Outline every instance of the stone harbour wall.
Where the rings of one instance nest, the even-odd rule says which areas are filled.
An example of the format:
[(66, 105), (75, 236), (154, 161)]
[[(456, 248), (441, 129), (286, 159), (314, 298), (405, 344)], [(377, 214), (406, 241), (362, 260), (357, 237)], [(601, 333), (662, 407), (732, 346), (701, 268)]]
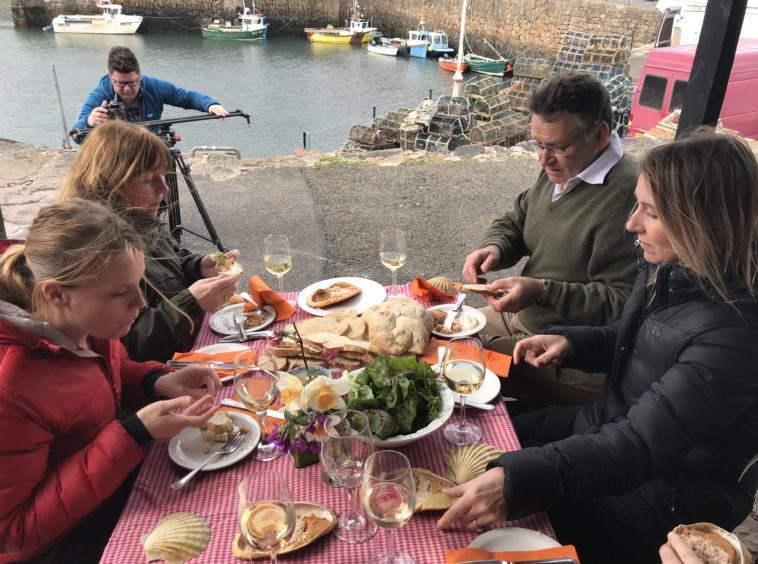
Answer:
[[(624, 35), (635, 47), (654, 41), (661, 19), (659, 11), (592, 0), (470, 0), (467, 13), (467, 33), (470, 49), (486, 56), (492, 55), (492, 50), (484, 44), (485, 39), (505, 56), (512, 58), (524, 52), (529, 56), (554, 57), (567, 30), (604, 35)], [(460, 0), (361, 0), (362, 10), (386, 36), (403, 36), (423, 18), (428, 28), (440, 28), (446, 31), (453, 46), (457, 45), (461, 4)], [(145, 16), (140, 32), (163, 31), (198, 31), (202, 23), (214, 19), (233, 19), (241, 2), (236, 0), (122, 0), (125, 13)], [(350, 10), (351, 3), (347, 0), (258, 0), (255, 5), (270, 19), (270, 34), (302, 34), (303, 27), (319, 27), (327, 24), (342, 25)], [(94, 0), (11, 0), (12, 16), (16, 27), (44, 27), (59, 13), (98, 13)]]

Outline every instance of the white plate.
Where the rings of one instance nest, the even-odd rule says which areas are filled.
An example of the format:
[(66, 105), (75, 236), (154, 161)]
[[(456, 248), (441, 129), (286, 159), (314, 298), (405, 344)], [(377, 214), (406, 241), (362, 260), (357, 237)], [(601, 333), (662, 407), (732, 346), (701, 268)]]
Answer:
[(537, 531), (518, 527), (509, 527), (507, 528), (495, 529), (485, 532), (470, 543), (468, 547), (481, 549), (494, 552), (501, 551), (526, 551), (553, 548), (561, 546), (557, 541)]
[[(212, 313), (209, 320), (209, 325), (211, 329), (217, 333), (224, 335), (238, 335), (237, 329), (234, 323), (234, 316), (241, 312), (245, 304), (233, 304), (224, 307)], [(252, 331), (262, 329), (268, 326), (275, 320), (276, 312), (271, 306), (266, 305), (262, 309), (268, 314), (265, 319), (264, 323), (251, 327), (246, 327), (245, 331)]]
[[(386, 297), (386, 290), (381, 284), (369, 279), (357, 277), (340, 277), (321, 281), (310, 285), (300, 292), (298, 298), (298, 306), (305, 311), (315, 316), (324, 316), (337, 311), (345, 311), (356, 310), (359, 314), (370, 307), (383, 302)], [(328, 287), (337, 282), (346, 282), (361, 288), (361, 293), (354, 297), (326, 308), (316, 308), (308, 305), (307, 300), (314, 291)]]
[[(249, 350), (248, 347), (240, 343), (218, 343), (216, 344), (207, 346), (196, 350), (196, 352), (207, 354), (213, 354), (227, 352), (243, 352)], [(222, 383), (233, 381), (233, 375), (220, 377), (219, 378)]]
[[(485, 368), (485, 378), (481, 387), (475, 392), (467, 396), (467, 400), (477, 403), (488, 403), (497, 397), (500, 392), (500, 380), (498, 376), (489, 369)], [(460, 401), (460, 394), (453, 392), (454, 401)], [(431, 367), (435, 372), (439, 374), (439, 365), (436, 364)]]
[[(208, 443), (203, 439), (199, 429), (190, 427), (185, 429), (170, 440), (168, 447), (169, 456), (176, 464), (190, 470), (194, 469), (198, 466), (210, 455), (222, 447), (224, 443)], [(220, 457), (203, 468), (203, 471), (215, 470), (229, 466), (248, 456), (256, 447), (260, 439), (260, 428), (257, 422), (252, 417), (242, 413), (229, 411), (229, 415), (237, 428), (244, 426), (249, 429), (246, 437), (241, 446), (231, 453)]]
[(440, 413), (437, 418), (432, 421), (426, 426), (411, 434), (403, 435), (396, 435), (382, 440), (377, 438), (374, 439), (374, 445), (383, 448), (392, 448), (404, 446), (416, 441), (434, 432), (447, 422), (452, 414), (454, 405), (453, 394), (441, 381), (439, 384), (439, 390), (442, 401), (442, 407)]
[[(449, 334), (445, 333), (441, 333), (433, 330), (432, 333), (437, 336), (447, 338), (470, 336), (476, 334), (486, 326), (486, 318), (480, 311), (474, 308), (464, 305), (459, 315), (459, 318), (466, 316), (472, 317), (476, 321), (476, 325), (467, 330)], [(442, 304), (428, 308), (428, 311), (439, 310), (447, 312), (454, 308), (454, 304)]]

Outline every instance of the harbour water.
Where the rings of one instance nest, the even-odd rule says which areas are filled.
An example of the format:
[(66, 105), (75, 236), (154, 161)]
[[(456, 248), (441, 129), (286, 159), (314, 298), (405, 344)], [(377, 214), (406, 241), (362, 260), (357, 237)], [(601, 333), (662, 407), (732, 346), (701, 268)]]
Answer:
[[(247, 157), (287, 154), (303, 146), (303, 131), (308, 132), (310, 148), (331, 151), (346, 142), (352, 124), (371, 124), (373, 105), (378, 116), (398, 107), (416, 107), (432, 91), (434, 98), (451, 93), (453, 74), (439, 69), (435, 60), (396, 58), (367, 52), (366, 46), (311, 44), (303, 37), (272, 37), (268, 40), (248, 43), (203, 40), (199, 32), (183, 34), (139, 34), (131, 36), (72, 35), (13, 29), (9, 0), (0, 0), (0, 97), (3, 101), (3, 115), (0, 121), (0, 137), (52, 147), (61, 147), (63, 130), (50, 64), (55, 63), (67, 123), (70, 128), (77, 119), (84, 99), (104, 74), (108, 50), (115, 45), (126, 45), (135, 51), (145, 75), (160, 77), (185, 88), (201, 91), (217, 98), (227, 110), (241, 109), (251, 115), (251, 128), (241, 118), (176, 125), (175, 129), (182, 139), (178, 147), (187, 153), (194, 147), (204, 145), (236, 147)], [(166, 107), (163, 118), (188, 116), (195, 112)]]

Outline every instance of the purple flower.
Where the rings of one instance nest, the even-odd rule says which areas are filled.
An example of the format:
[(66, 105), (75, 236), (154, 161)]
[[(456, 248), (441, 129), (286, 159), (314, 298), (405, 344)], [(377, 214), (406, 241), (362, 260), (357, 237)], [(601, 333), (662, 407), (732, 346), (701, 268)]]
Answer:
[(310, 449), (313, 454), (319, 454), (320, 452), (321, 447), (320, 443), (311, 443), (310, 445)]
[(300, 452), (304, 452), (308, 449), (308, 445), (307, 441), (303, 438), (300, 438), (293, 444), (294, 448)]

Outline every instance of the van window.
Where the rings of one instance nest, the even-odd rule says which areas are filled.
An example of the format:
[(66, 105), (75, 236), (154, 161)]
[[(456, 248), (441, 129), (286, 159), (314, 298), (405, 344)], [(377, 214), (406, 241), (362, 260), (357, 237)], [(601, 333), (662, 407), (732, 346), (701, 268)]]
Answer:
[(683, 105), (683, 101), (688, 81), (676, 80), (674, 83), (669, 110), (670, 113), (677, 109), (681, 109)]
[(658, 110), (662, 109), (664, 96), (666, 91), (667, 82), (666, 78), (648, 74), (645, 78), (639, 100), (639, 105)]
[(656, 47), (661, 47), (670, 46), (672, 42), (673, 27), (674, 19), (680, 12), (680, 7), (675, 8), (667, 8), (664, 13), (661, 25), (659, 29), (658, 36), (656, 42)]

